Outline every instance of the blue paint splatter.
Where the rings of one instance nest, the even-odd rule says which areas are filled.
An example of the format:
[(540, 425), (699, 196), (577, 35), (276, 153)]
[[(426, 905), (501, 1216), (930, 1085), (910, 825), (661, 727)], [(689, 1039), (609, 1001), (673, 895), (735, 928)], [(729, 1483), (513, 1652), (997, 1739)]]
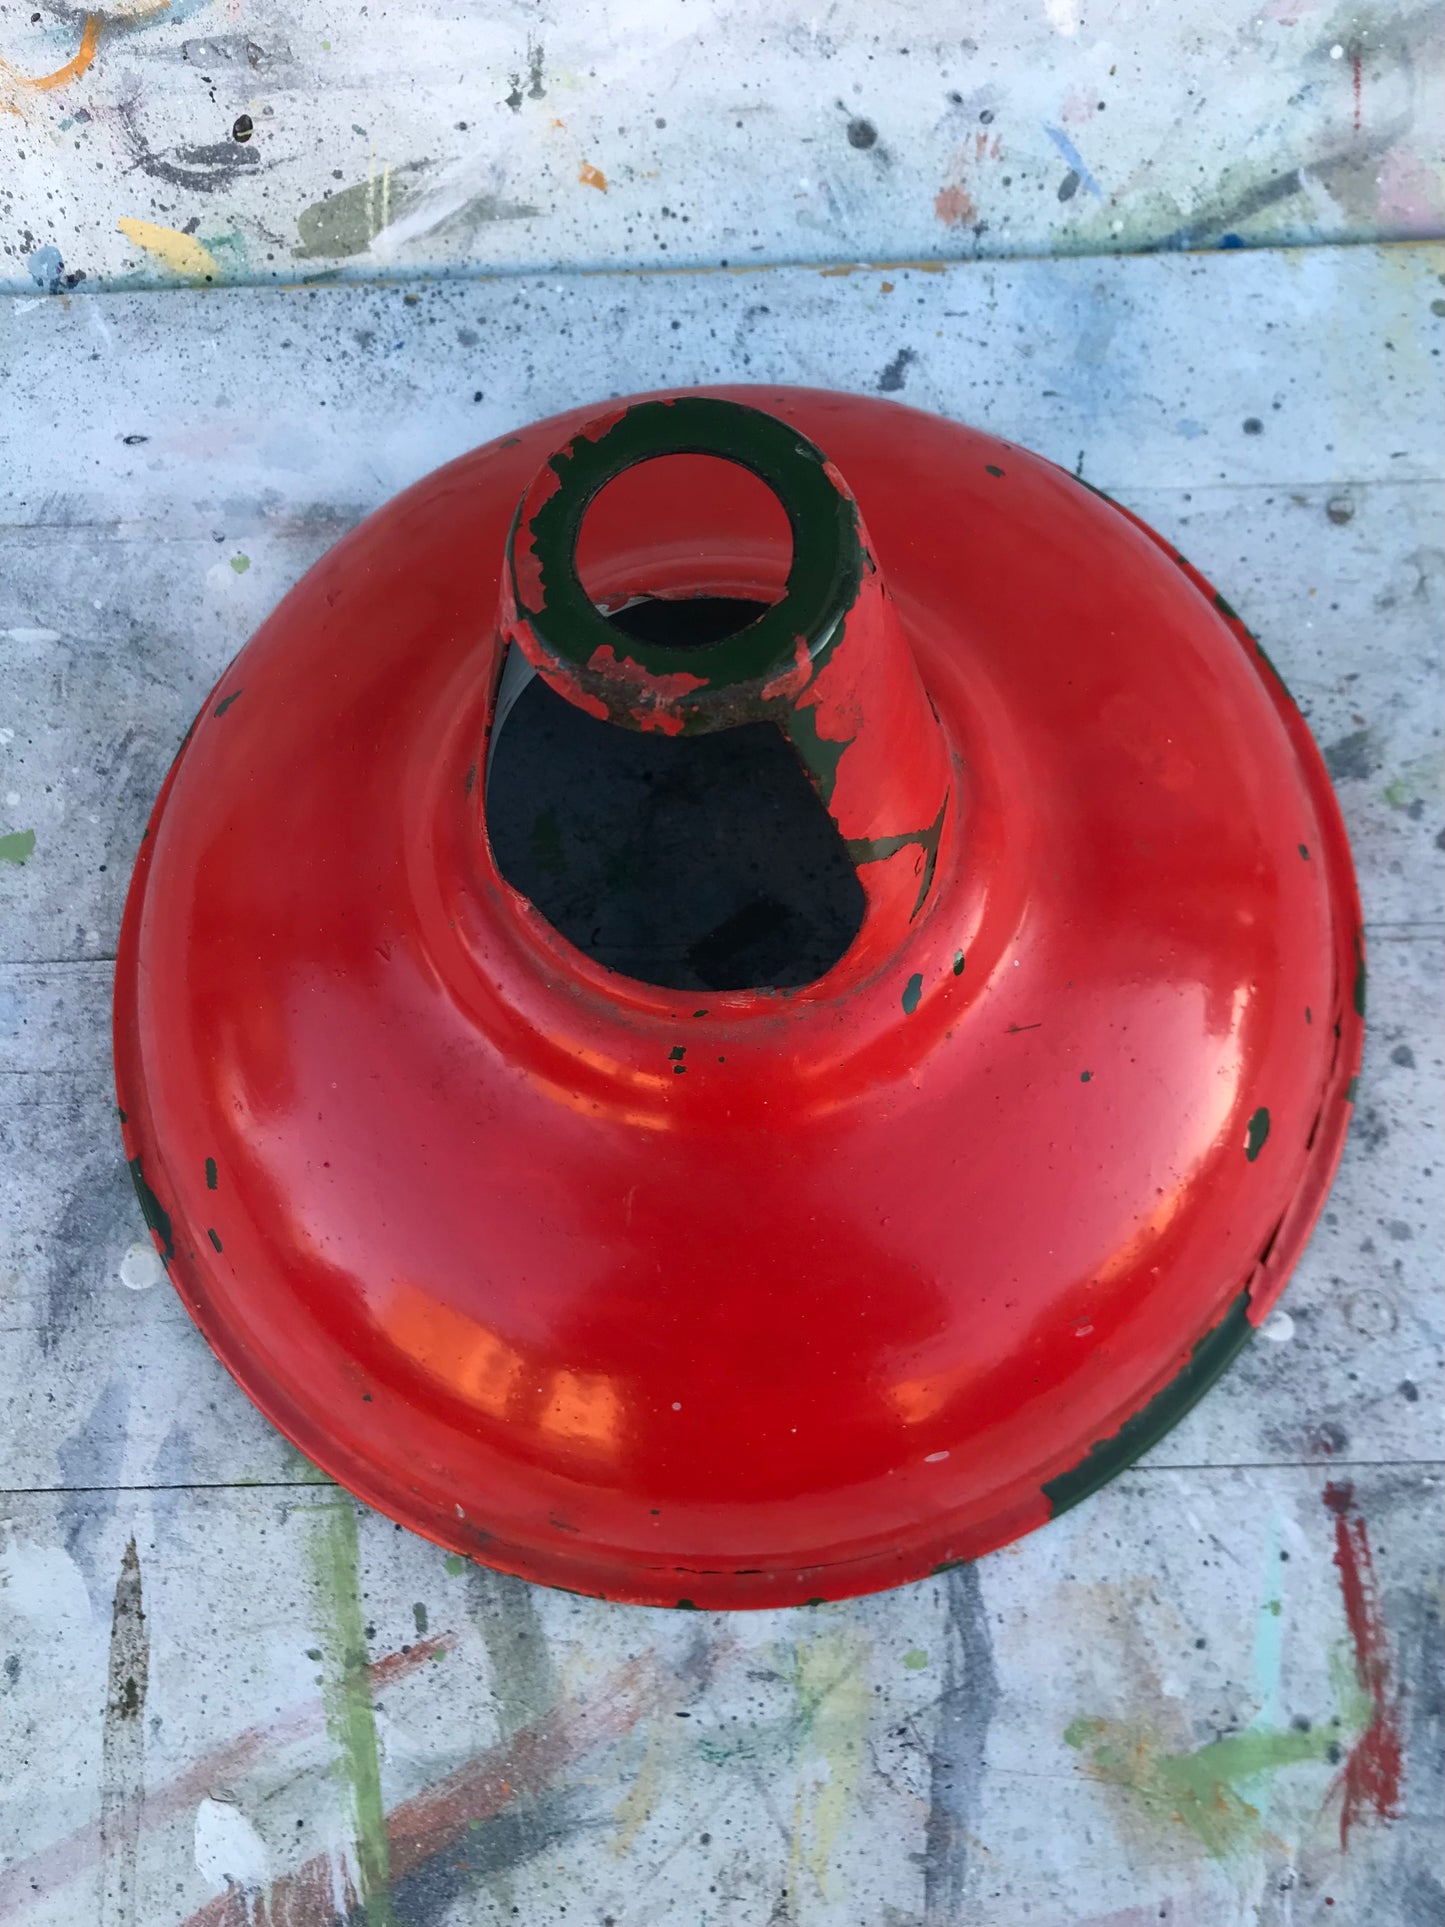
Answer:
[(1105, 197), (1100, 186), (1072, 141), (1064, 131), (1045, 123), (1045, 131), (1061, 155), (1075, 172), (1086, 189), (1102, 202)]

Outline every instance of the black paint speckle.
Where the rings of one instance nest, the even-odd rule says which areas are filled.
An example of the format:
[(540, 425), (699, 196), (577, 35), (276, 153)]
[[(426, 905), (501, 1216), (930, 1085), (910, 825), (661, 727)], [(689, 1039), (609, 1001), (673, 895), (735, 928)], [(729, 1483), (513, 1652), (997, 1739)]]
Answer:
[(856, 149), (865, 150), (875, 146), (878, 137), (876, 128), (868, 119), (856, 118), (849, 121), (846, 131), (846, 137), (850, 146)]
[(249, 114), (241, 113), (233, 123), (232, 134), (233, 139), (243, 143), (251, 139), (254, 129), (253, 121)]
[(883, 370), (878, 382), (878, 391), (885, 393), (898, 392), (904, 388), (908, 368), (916, 361), (916, 353), (911, 349), (903, 346)]
[(1244, 433), (1248, 435), (1260, 435), (1263, 430), (1263, 424), (1259, 417), (1250, 417), (1245, 419), (1242, 425)]
[(1067, 202), (1073, 198), (1077, 191), (1080, 184), (1080, 176), (1077, 170), (1071, 170), (1062, 178), (1057, 191), (1057, 197), (1060, 202)]

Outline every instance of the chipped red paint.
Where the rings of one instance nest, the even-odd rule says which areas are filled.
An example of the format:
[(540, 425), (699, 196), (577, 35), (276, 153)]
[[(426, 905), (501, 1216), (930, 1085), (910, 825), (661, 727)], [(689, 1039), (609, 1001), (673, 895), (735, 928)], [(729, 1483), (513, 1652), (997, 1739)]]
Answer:
[(1345, 1613), (1354, 1647), (1356, 1677), (1373, 1710), (1369, 1725), (1353, 1746), (1335, 1786), (1341, 1797), (1340, 1836), (1342, 1850), (1348, 1846), (1350, 1830), (1367, 1811), (1386, 1821), (1399, 1817), (1403, 1762), (1398, 1696), (1392, 1684), (1390, 1641), (1365, 1520), (1356, 1505), (1353, 1485), (1345, 1481), (1326, 1484), (1323, 1501), (1334, 1518), (1335, 1544), (1334, 1562), (1338, 1570)]
[[(595, 442), (606, 434), (626, 413), (629, 404), (624, 403), (613, 409), (603, 412), (591, 418), (579, 431), (579, 439)], [(540, 504), (534, 503), (533, 508)]]
[(614, 646), (608, 645), (595, 651), (588, 666), (605, 678), (631, 690), (644, 692), (662, 701), (682, 696), (707, 686), (706, 679), (684, 671), (669, 675), (651, 676), (641, 666), (626, 655), (619, 656)]
[[(474, 452), (400, 497), (337, 545), (279, 606), (223, 681), (246, 700), (202, 715), (165, 783), (137, 862), (116, 965), (116, 1056), (126, 1149), (181, 1298), (246, 1391), (307, 1455), (364, 1499), (445, 1545), (525, 1577), (632, 1602), (767, 1607), (900, 1584), (1029, 1530), (1086, 1469), (1126, 1464), (1280, 1291), (1321, 1207), (1343, 1140), (1362, 1037), (1358, 899), (1337, 805), (1306, 725), (1233, 612), (1157, 536), (1041, 458), (897, 404), (798, 390), (714, 391), (726, 414), (769, 411), (771, 448), (828, 539), (796, 520), (794, 550), (723, 523), (704, 555), (673, 483), (638, 468), (637, 519), (577, 597), (744, 596), (769, 608), (716, 654), (646, 656), (658, 681), (685, 669), (705, 686), (639, 692), (588, 667), (606, 623), (589, 599), (574, 629), (544, 636), (555, 605), (519, 610), (513, 516), (555, 464), (601, 488), (610, 445), (580, 412)], [(560, 695), (629, 728), (655, 713), (698, 729), (766, 719), (785, 732), (844, 837), (866, 897), (858, 938), (817, 982), (698, 997), (616, 975), (573, 948), (497, 872), (480, 787), (503, 652), (513, 641)], [(573, 493), (543, 503), (549, 598)], [(666, 411), (707, 452), (697, 396)], [(857, 517), (818, 469), (826, 458), (857, 492)]]
[(771, 681), (763, 685), (760, 695), (765, 704), (793, 701), (807, 685), (812, 672), (812, 665), (806, 638), (800, 635), (796, 640), (794, 660), (791, 665)]

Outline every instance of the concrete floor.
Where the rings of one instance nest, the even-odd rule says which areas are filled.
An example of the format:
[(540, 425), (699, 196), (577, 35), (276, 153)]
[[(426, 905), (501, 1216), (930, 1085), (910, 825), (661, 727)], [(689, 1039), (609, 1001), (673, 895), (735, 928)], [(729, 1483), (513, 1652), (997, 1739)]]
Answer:
[[(10, 299), (0, 318), (0, 839), (0, 1111), (0, 1918), (49, 1927), (331, 1922), (368, 1891), (368, 1923), (647, 1927), (1296, 1927), (1329, 1921), (1420, 1927), (1440, 1921), (1441, 1051), (1441, 250), (1404, 246), (961, 265), (935, 271), (562, 275), (434, 284)], [(884, 390), (1038, 447), (1140, 511), (1208, 572), (1265, 640), (1327, 751), (1359, 863), (1371, 951), (1370, 1032), (1355, 1125), (1328, 1212), (1277, 1314), (1225, 1380), (1142, 1464), (1053, 1526), (974, 1567), (892, 1594), (808, 1612), (722, 1617), (604, 1607), (466, 1567), (348, 1500), (266, 1426), (214, 1361), (152, 1259), (119, 1154), (108, 1068), (109, 962), (135, 842), (162, 774), (205, 689), (282, 592), (356, 518), (440, 460), (530, 418), (590, 397), (722, 377)]]

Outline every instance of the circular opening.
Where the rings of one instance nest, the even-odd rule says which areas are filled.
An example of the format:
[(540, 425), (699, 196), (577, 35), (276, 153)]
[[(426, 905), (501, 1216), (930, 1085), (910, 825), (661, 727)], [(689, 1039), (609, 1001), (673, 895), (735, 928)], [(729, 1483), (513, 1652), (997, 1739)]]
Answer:
[[(786, 576), (782, 592), (746, 629), (711, 643), (707, 682), (712, 695), (771, 676), (794, 659), (799, 638), (816, 650), (837, 630), (857, 594), (862, 565), (855, 506), (820, 451), (783, 420), (747, 406), (707, 396), (693, 395), (633, 405), (582, 430), (541, 469), (520, 505), (511, 545), (512, 585), (518, 611), (536, 642), (559, 662), (585, 671), (598, 651), (616, 645), (607, 623), (613, 594), (627, 595), (626, 550), (647, 548), (656, 593), (697, 593), (700, 555), (718, 572), (728, 531), (717, 526), (730, 508), (736, 511), (742, 537), (757, 543), (755, 568), (771, 553), (770, 577)], [(694, 670), (689, 649), (638, 642), (629, 654), (649, 676)], [(586, 560), (592, 583), (584, 584), (579, 542), (589, 510), (601, 503), (603, 520), (593, 519)], [(758, 593), (744, 578), (713, 583), (712, 594)], [(779, 514), (791, 531), (790, 560), (775, 534)], [(621, 491), (610, 511), (602, 499), (615, 482)], [(700, 490), (678, 486), (684, 472), (702, 483)]]
[[(737, 462), (708, 454), (671, 454), (642, 459), (605, 484), (585, 509), (576, 549), (576, 571), (589, 600), (610, 615), (640, 597), (746, 598), (769, 605), (782, 598), (793, 559), (793, 535), (784, 505), (766, 481)], [(685, 628), (672, 638), (676, 646), (689, 646)], [(761, 612), (753, 609), (737, 624), (744, 627)], [(705, 640), (714, 640), (731, 631), (714, 629)]]
[[(663, 987), (701, 992), (794, 987), (816, 981), (842, 957), (861, 927), (866, 900), (846, 845), (784, 734), (771, 722), (748, 723), (704, 735), (676, 737), (633, 731), (587, 714), (533, 675), (522, 688), (495, 736), (484, 801), (490, 842), (500, 873), (576, 948), (622, 975)], [(764, 605), (736, 597), (642, 597), (609, 618), (618, 636), (674, 648), (700, 645), (744, 628), (766, 611)]]

